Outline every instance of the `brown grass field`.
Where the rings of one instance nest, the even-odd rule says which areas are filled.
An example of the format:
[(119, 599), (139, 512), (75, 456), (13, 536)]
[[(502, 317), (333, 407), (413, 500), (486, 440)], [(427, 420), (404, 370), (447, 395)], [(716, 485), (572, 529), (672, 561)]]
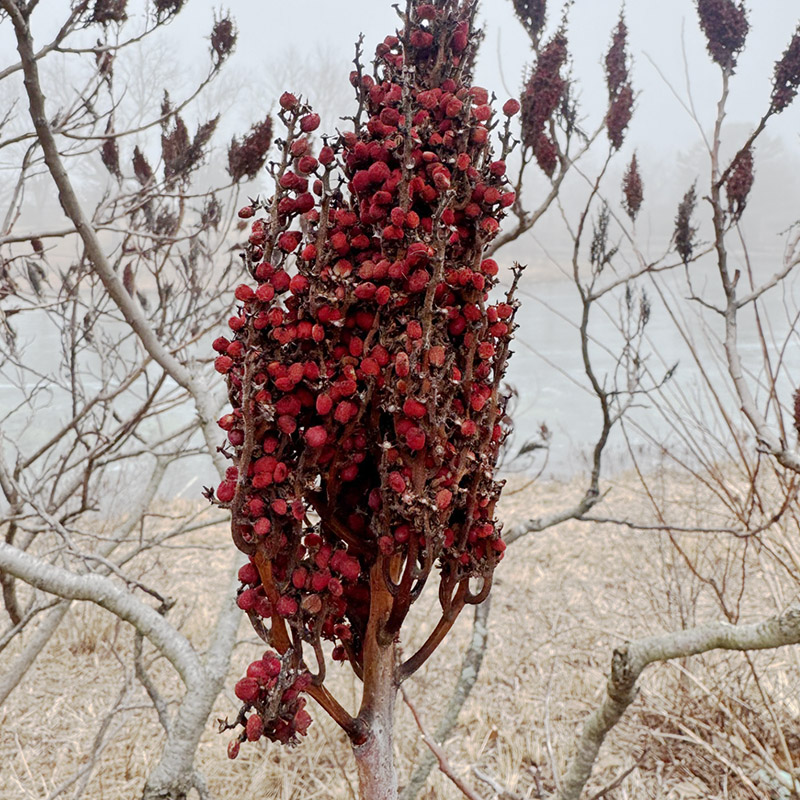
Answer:
[[(487, 800), (502, 796), (475, 776), (475, 767), (511, 792), (504, 798), (547, 796), (564, 770), (585, 715), (601, 700), (612, 647), (624, 640), (722, 618), (707, 576), (725, 576), (743, 622), (770, 615), (797, 590), (761, 548), (720, 536), (687, 534), (679, 542), (695, 567), (692, 571), (666, 535), (572, 522), (525, 538), (510, 547), (496, 574), (488, 649), (480, 678), (444, 748), (454, 770)], [(757, 655), (715, 654), (649, 668), (642, 677), (640, 697), (606, 742), (586, 794), (588, 798), (636, 762), (636, 768), (607, 798), (724, 799), (784, 797), (771, 775), (800, 760), (800, 655), (794, 647)], [(161, 744), (161, 729), (142, 689), (131, 679), (132, 630), (101, 609), (76, 604), (42, 656), (0, 711), (0, 800), (44, 799), (75, 771), (88, 767), (97, 731), (128, 680), (131, 690), (110, 722), (104, 744), (83, 796), (95, 800), (135, 799)], [(226, 739), (210, 720), (199, 751), (199, 764), (215, 796), (289, 800), (356, 798), (354, 768), (344, 735), (319, 710), (311, 709), (315, 720), (305, 741), (292, 751), (272, 744), (244, 745), (236, 762), (225, 758)], [(139, 562), (135, 573), (179, 599), (170, 616), (195, 643), (202, 642), (227, 587), (225, 573), (236, 554), (225, 529), (215, 528)], [(462, 651), (470, 635), (471, 613), (465, 611), (451, 636), (407, 688), (429, 728), (433, 729), (456, 681)], [(562, 507), (581, 493), (579, 484), (524, 484), (512, 478), (500, 512), (507, 522)], [(425, 747), (407, 707), (397, 702), (396, 757), (401, 785)], [(215, 717), (234, 716), (238, 707), (231, 688), (246, 664), (262, 649), (243, 620), (227, 690), (218, 699)], [(648, 513), (641, 491), (619, 481), (603, 510)], [(426, 622), (435, 615), (436, 591), (422, 595), (408, 624), (408, 646), (424, 635)], [(332, 670), (331, 687), (345, 705), (355, 706), (355, 679), (343, 668)], [(421, 797), (450, 799), (463, 796), (444, 775), (434, 770)], [(689, 489), (674, 485), (669, 493), (688, 519), (698, 517), (701, 504)], [(181, 688), (172, 670), (161, 660), (151, 666), (166, 696), (177, 698)], [(1, 657), (11, 659), (19, 647), (13, 643)], [(61, 796), (74, 797), (75, 786)]]

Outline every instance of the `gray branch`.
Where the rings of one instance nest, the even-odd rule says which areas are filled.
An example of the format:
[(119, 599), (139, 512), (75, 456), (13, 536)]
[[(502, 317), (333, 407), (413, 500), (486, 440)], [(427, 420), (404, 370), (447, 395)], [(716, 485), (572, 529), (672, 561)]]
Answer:
[(607, 695), (601, 706), (592, 713), (586, 721), (577, 747), (577, 751), (569, 766), (558, 796), (559, 800), (578, 800), (591, 772), (601, 746), (607, 734), (617, 723), (636, 697), (636, 683), (642, 671), (651, 663), (696, 655), (717, 649), (742, 651), (768, 649), (800, 643), (800, 603), (792, 605), (781, 614), (757, 623), (745, 625), (735, 625), (719, 622), (626, 643), (614, 651), (607, 687)]
[(65, 599), (90, 601), (102, 607), (131, 624), (160, 650), (180, 674), (187, 688), (199, 686), (205, 679), (203, 666), (188, 640), (154, 609), (141, 601), (128, 591), (120, 588), (109, 578), (95, 574), (77, 575), (0, 541), (0, 568), (35, 587)]
[[(441, 744), (446, 739), (457, 722), (459, 714), (478, 677), (487, 645), (488, 633), (488, 617), (490, 609), (491, 594), (486, 600), (475, 608), (472, 636), (470, 643), (464, 654), (457, 684), (444, 713), (433, 735), (434, 742)], [(414, 800), (424, 786), (429, 774), (437, 762), (437, 758), (429, 748), (424, 752), (409, 781), (400, 794), (399, 800)]]
[(225, 460), (216, 450), (219, 437), (210, 393), (188, 366), (180, 361), (162, 344), (134, 299), (128, 292), (106, 256), (91, 220), (87, 216), (75, 191), (65, 167), (52, 129), (49, 123), (39, 77), (37, 60), (29, 27), (23, 15), (15, 3), (10, 0), (0, 0), (0, 7), (8, 13), (14, 26), (18, 51), (23, 69), (25, 88), (29, 103), (29, 112), (49, 171), (57, 187), (61, 205), (81, 238), (92, 267), (128, 324), (138, 337), (147, 352), (193, 399), (204, 436), (218, 472), (223, 475), (226, 467)]

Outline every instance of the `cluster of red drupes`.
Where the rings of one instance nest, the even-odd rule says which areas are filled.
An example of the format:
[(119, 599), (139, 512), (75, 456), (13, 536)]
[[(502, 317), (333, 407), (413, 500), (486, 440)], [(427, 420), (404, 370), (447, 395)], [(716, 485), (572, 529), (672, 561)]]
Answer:
[(493, 159), (489, 139), (496, 120), (486, 89), (470, 85), (472, 4), (441, 0), (414, 4), (403, 30), (377, 46), (374, 77), (357, 71), (350, 76), (360, 102), (353, 130), (315, 145), (310, 136), (321, 119), (291, 93), (281, 96), (279, 115), (287, 130), (276, 164), (274, 197), (240, 210), (240, 217), (253, 219), (245, 258), (257, 283), (236, 289), (239, 310), (229, 323), (233, 335), (215, 340), (216, 369), (227, 376), (233, 410), (218, 423), (227, 433), (234, 465), (216, 492), (219, 501), (232, 507), (234, 541), (252, 560), (243, 569), (239, 603), (265, 638), (291, 655), (252, 664), (239, 697), (256, 710), (240, 739), (265, 735), (283, 741), (308, 727), (306, 713), (293, 702), (305, 677), (280, 680), (280, 663), (300, 670), (303, 642), (320, 656), (319, 638), (334, 642), (333, 658), (360, 665), (376, 565), (395, 597), (397, 627), (434, 566), (447, 590), (480, 576), (487, 582), (505, 547), (493, 514), (500, 487), (493, 472), (503, 435), (505, 398), (500, 388), (513, 329), (514, 300), (490, 301), (499, 265), (482, 255), (515, 197), (505, 179), (509, 120), (520, 108), (515, 100), (506, 102), (500, 122), (504, 146), (503, 158)]

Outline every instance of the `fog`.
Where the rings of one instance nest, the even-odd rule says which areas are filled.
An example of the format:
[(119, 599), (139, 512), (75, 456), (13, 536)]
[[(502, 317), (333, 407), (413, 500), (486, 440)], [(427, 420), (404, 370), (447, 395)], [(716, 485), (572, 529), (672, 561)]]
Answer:
[[(618, 202), (619, 177), (636, 150), (645, 186), (645, 203), (638, 222), (639, 243), (648, 256), (655, 256), (669, 243), (676, 205), (696, 178), (701, 197), (708, 182), (699, 127), (711, 131), (720, 85), (719, 69), (708, 58), (692, 0), (627, 0), (625, 10), (637, 97), (634, 117), (621, 152), (612, 162), (606, 187), (610, 202)], [(392, 3), (375, 0), (304, 0), (300, 2), (233, 0), (229, 7), (238, 27), (238, 46), (213, 87), (185, 111), (188, 118), (198, 121), (220, 113), (221, 141), (274, 111), (279, 93), (286, 88), (308, 97), (323, 117), (325, 128), (332, 129), (351, 110), (352, 92), (348, 79), (356, 38), (363, 33), (365, 58), (369, 59), (376, 43), (398, 25)], [(127, 90), (124, 104), (130, 118), (139, 119), (158, 109), (165, 83), (172, 87), (173, 98), (206, 74), (209, 33), (217, 6), (195, 0), (144, 48), (130, 48), (119, 55), (117, 71), (124, 71)], [(800, 216), (800, 184), (785, 177), (800, 172), (800, 103), (773, 119), (755, 151), (756, 180), (744, 226), (752, 247), (770, 260), (781, 251), (778, 235)], [(786, 47), (800, 15), (797, 4), (788, 0), (764, 0), (749, 4), (751, 29), (732, 84), (724, 137), (733, 153), (767, 108), (774, 62)], [(590, 131), (601, 123), (606, 97), (602, 60), (621, 9), (617, 0), (577, 0), (569, 12), (567, 28), (572, 60), (572, 74), (583, 126)], [(486, 36), (477, 67), (476, 82), (495, 92), (500, 101), (520, 93), (523, 75), (532, 58), (530, 46), (508, 0), (483, 0), (480, 13)], [(520, 259), (553, 277), (568, 250), (561, 221), (553, 211), (536, 232), (504, 250), (505, 260)], [(49, 100), (65, 99), (80, 77), (68, 55), (57, 72), (45, 75)], [(47, 0), (32, 17), (37, 37), (52, 36), (68, 5), (64, 0)], [(15, 59), (9, 22), (0, 19), (0, 70)], [(565, 209), (572, 212), (586, 187), (576, 174), (567, 181), (562, 192)], [(548, 188), (546, 180), (534, 165), (524, 187), (531, 203)], [(561, 21), (559, 6), (551, 2), (547, 30), (551, 34)], [(605, 144), (594, 148), (584, 165), (588, 173), (604, 155)], [(143, 22), (143, 3), (130, 2), (129, 12), (133, 26)], [(14, 169), (15, 153), (4, 152), (0, 170)], [(219, 163), (208, 165), (209, 177), (225, 168), (222, 148)], [(253, 191), (269, 191), (266, 180), (255, 181)], [(697, 124), (686, 108), (692, 101), (698, 115)], [(6, 86), (3, 101), (11, 100)]]

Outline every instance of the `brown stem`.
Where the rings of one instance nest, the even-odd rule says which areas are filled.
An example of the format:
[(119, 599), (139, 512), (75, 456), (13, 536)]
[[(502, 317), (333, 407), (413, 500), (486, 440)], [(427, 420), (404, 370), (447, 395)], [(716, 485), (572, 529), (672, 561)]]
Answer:
[(447, 611), (443, 613), (437, 625), (423, 644), (413, 655), (402, 664), (399, 670), (399, 682), (401, 683), (417, 671), (438, 646), (452, 627), (465, 604), (465, 600), (468, 590), (468, 580), (465, 579), (459, 583), (457, 591), (451, 602)]
[[(361, 740), (365, 737), (365, 726), (361, 720), (353, 718), (328, 690), (322, 685), (312, 685), (307, 690), (308, 694), (327, 712), (336, 723), (340, 725), (354, 742)], [(278, 593), (273, 580), (271, 562), (260, 552), (256, 552), (254, 562), (257, 568), (268, 599), (273, 606), (277, 606)], [(270, 637), (272, 645), (279, 653), (284, 654), (292, 645), (284, 619), (275, 613), (271, 619), (271, 628)]]
[[(277, 607), (279, 596), (273, 580), (271, 562), (262, 552), (257, 551), (254, 557), (254, 562), (259, 574), (266, 596), (273, 608)], [(290, 648), (291, 642), (284, 619), (274, 612), (271, 618), (271, 643), (279, 653), (283, 654)]]

